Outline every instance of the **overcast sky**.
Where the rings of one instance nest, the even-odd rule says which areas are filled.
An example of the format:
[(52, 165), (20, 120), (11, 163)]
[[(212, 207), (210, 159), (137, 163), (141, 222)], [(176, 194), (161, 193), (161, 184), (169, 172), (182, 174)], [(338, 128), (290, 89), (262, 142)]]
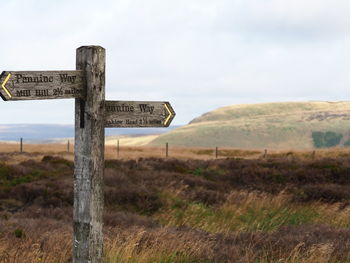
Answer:
[[(185, 124), (195, 117), (219, 107), (233, 104), (284, 101), (325, 100), (329, 101), (350, 100), (350, 2), (343, 0), (148, 0), (69, 0), (54, 1), (28, 0), (2, 0), (0, 25), (1, 31), (0, 70), (75, 70), (75, 49), (83, 45), (100, 45), (106, 49), (106, 98), (116, 100), (169, 100), (178, 114), (172, 124)], [(73, 124), (74, 100), (48, 100), (24, 102), (0, 102), (1, 123), (52, 123)]]

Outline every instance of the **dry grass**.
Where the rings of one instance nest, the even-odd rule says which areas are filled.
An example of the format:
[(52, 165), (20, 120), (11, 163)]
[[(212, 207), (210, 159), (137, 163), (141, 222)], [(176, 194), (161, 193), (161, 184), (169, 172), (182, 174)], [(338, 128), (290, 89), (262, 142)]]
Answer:
[(167, 208), (159, 211), (154, 217), (164, 225), (175, 226), (185, 226), (203, 230), (213, 233), (223, 233), (228, 234), (237, 231), (241, 232), (252, 231), (262, 231), (267, 232), (274, 231), (282, 226), (287, 225), (324, 224), (342, 228), (350, 228), (350, 207), (343, 208), (343, 203), (326, 204), (321, 202), (299, 203), (292, 202), (293, 197), (287, 194), (282, 192), (277, 195), (257, 192), (237, 191), (229, 194), (225, 202), (221, 205), (217, 207), (206, 206), (201, 203), (191, 203), (184, 205), (179, 205), (181, 193), (167, 193)]
[[(350, 231), (332, 229), (322, 226), (310, 225), (306, 228), (285, 228), (272, 233), (249, 233), (239, 232), (229, 235), (222, 235), (210, 234), (193, 229), (187, 228), (159, 227), (154, 228), (138, 227), (127, 227), (121, 225), (117, 227), (105, 227), (105, 254), (103, 263), (148, 263), (159, 262), (168, 263), (177, 262), (181, 263), (208, 262), (226, 262), (230, 263), (243, 262), (247, 263), (264, 262), (299, 263), (312, 263), (349, 262), (349, 247), (348, 240), (350, 236)], [(0, 240), (0, 262), (13, 263), (66, 263), (71, 262), (71, 238), (72, 232), (70, 224), (63, 224), (59, 220), (45, 219), (28, 219), (24, 218), (14, 219), (10, 218), (5, 225), (1, 222), (3, 228)], [(15, 230), (21, 229), (23, 237), (16, 237)]]
[[(350, 208), (349, 203), (350, 163), (347, 150), (337, 149), (319, 152), (313, 161), (308, 152), (281, 152), (269, 153), (265, 159), (260, 152), (226, 149), (228, 157), (213, 160), (213, 149), (187, 148), (171, 149), (170, 154), (177, 154), (179, 158), (157, 158), (164, 154), (164, 149), (141, 147), (123, 147), (119, 160), (112, 159), (115, 149), (107, 147), (107, 157), (105, 173), (105, 257), (104, 262), (141, 263), (161, 262), (166, 263), (178, 262), (189, 263), (201, 262), (268, 263), (274, 262), (289, 263), (341, 263), (350, 262)], [(0, 262), (61, 263), (71, 262), (72, 210), (72, 185), (73, 163), (59, 157), (45, 156), (52, 145), (31, 148), (28, 144), (27, 152), (20, 154), (10, 151), (0, 153), (0, 255)], [(73, 154), (64, 152), (64, 145), (49, 153), (72, 160)]]
[[(20, 153), (20, 147), (18, 143), (0, 143), (0, 153), (11, 158), (1, 158), (4, 160), (8, 159), (12, 163), (20, 162), (28, 159), (41, 160), (46, 155), (57, 155), (69, 160), (74, 160), (74, 153), (73, 144), (70, 145), (70, 152), (67, 152), (67, 144), (24, 144), (23, 153)], [(120, 148), (119, 157), (117, 155), (117, 148), (116, 143), (110, 143), (105, 146), (105, 159), (133, 159), (153, 157), (160, 158), (165, 158), (166, 154), (165, 147), (135, 146), (126, 146), (121, 144)], [(169, 148), (169, 157), (183, 159), (199, 159), (206, 160), (215, 158), (215, 153), (213, 149), (203, 148), (170, 147)], [(223, 149), (218, 158), (235, 157), (258, 157), (262, 155), (259, 151), (244, 151), (228, 149)]]
[(1, 220), (1, 224), (2, 234), (0, 238), (0, 262), (9, 263), (39, 263), (43, 262), (47, 263), (60, 262), (69, 262), (72, 253), (71, 242), (71, 237), (72, 233), (69, 225), (58, 221), (46, 218), (44, 219), (12, 218), (8, 220)]
[[(252, 159), (267, 158), (271, 159), (278, 158), (284, 158), (289, 161), (298, 160), (310, 160), (328, 158), (350, 158), (350, 149), (344, 148), (323, 149), (312, 151), (296, 151), (288, 149), (284, 150), (268, 150), (265, 156), (265, 149), (247, 150), (243, 150), (231, 148), (219, 148), (218, 154), (218, 158), (239, 158)], [(29, 159), (41, 160), (44, 155), (57, 155), (69, 160), (74, 160), (74, 143), (70, 142), (70, 152), (67, 152), (67, 143), (47, 144), (34, 144), (24, 143), (23, 149), (24, 153), (19, 153), (20, 148), (19, 143), (10, 143), (0, 142), (0, 153), (2, 153), (2, 159), (6, 161), (6, 159), (14, 163), (23, 161)], [(119, 157), (117, 155), (117, 143), (112, 142), (105, 145), (105, 159), (133, 159), (154, 157), (159, 158), (165, 158), (165, 147), (137, 146), (128, 146), (121, 143)], [(173, 147), (169, 145), (169, 157), (180, 159), (195, 159), (206, 160), (215, 159), (215, 148), (187, 147)], [(6, 155), (11, 158), (5, 158)]]
[(146, 145), (159, 136), (160, 135), (149, 135), (135, 136), (121, 135), (119, 136), (110, 136), (106, 137), (106, 141), (105, 144), (108, 145), (117, 145), (118, 141), (119, 141), (120, 144), (126, 146), (142, 146)]
[(133, 228), (122, 231), (116, 231), (116, 229), (111, 229), (112, 239), (108, 240), (108, 244), (106, 248), (106, 262), (162, 262), (200, 262), (199, 260), (206, 258), (208, 263), (214, 253), (214, 241), (199, 235), (194, 235), (190, 232), (184, 232), (169, 228), (162, 228), (151, 231), (143, 228)]

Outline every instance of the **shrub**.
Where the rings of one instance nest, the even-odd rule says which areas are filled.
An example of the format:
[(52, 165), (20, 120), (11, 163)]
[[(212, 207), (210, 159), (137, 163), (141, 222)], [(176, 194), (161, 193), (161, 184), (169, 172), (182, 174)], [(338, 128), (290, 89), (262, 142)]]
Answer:
[(344, 146), (349, 147), (350, 145), (350, 139), (348, 140), (344, 143)]
[(14, 235), (18, 238), (26, 237), (25, 236), (25, 234), (23, 230), (21, 229), (17, 229), (14, 231)]
[(318, 201), (329, 202), (329, 203), (345, 201), (350, 200), (350, 186), (345, 186), (333, 184), (317, 184), (313, 185), (309, 184), (308, 185), (302, 186), (296, 191), (295, 196), (295, 200), (302, 201)]
[(334, 132), (330, 131), (326, 131), (328, 132), (312, 132), (312, 136), (315, 148), (327, 148), (337, 146), (340, 142), (343, 136), (342, 134), (338, 134)]

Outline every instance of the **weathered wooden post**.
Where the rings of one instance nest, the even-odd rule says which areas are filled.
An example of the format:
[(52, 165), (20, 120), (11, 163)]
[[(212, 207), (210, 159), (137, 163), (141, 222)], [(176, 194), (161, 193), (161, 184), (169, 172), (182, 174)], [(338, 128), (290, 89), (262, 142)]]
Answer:
[(103, 185), (104, 163), (104, 118), (105, 82), (105, 49), (99, 46), (84, 46), (77, 49), (76, 58), (76, 69), (85, 71), (85, 90), (86, 94), (85, 99), (76, 99), (75, 104), (75, 159), (74, 182), (74, 204), (73, 219), (74, 223), (73, 256), (73, 263), (98, 263), (102, 262), (103, 247), (102, 219), (103, 209)]
[(168, 141), (166, 144), (166, 158), (168, 158), (168, 151), (169, 147), (168, 146)]
[(67, 144), (67, 151), (69, 154), (70, 150), (70, 141), (68, 139)]
[(216, 160), (218, 157), (218, 147), (216, 147), (215, 152)]
[(267, 158), (267, 149), (265, 149), (264, 152), (263, 158)]
[(23, 150), (23, 138), (20, 138), (20, 151), (22, 154)]

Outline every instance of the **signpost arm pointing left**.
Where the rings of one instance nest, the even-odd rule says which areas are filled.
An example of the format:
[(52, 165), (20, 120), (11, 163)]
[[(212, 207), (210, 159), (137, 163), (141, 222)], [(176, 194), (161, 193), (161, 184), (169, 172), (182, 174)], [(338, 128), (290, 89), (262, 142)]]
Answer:
[(11, 93), (9, 91), (6, 87), (5, 85), (6, 85), (11, 76), (11, 75), (9, 72), (8, 74), (4, 81), (1, 85), (2, 89), (6, 92), (10, 99), (12, 97)]
[(75, 159), (74, 182), (74, 207), (73, 214), (74, 226), (73, 249), (73, 263), (98, 263), (102, 262), (103, 243), (102, 224), (103, 202), (103, 184), (104, 162), (104, 111), (105, 89), (105, 49), (98, 46), (84, 46), (77, 49), (77, 70), (84, 70), (86, 79), (85, 85), (86, 99), (76, 99), (75, 104)]

